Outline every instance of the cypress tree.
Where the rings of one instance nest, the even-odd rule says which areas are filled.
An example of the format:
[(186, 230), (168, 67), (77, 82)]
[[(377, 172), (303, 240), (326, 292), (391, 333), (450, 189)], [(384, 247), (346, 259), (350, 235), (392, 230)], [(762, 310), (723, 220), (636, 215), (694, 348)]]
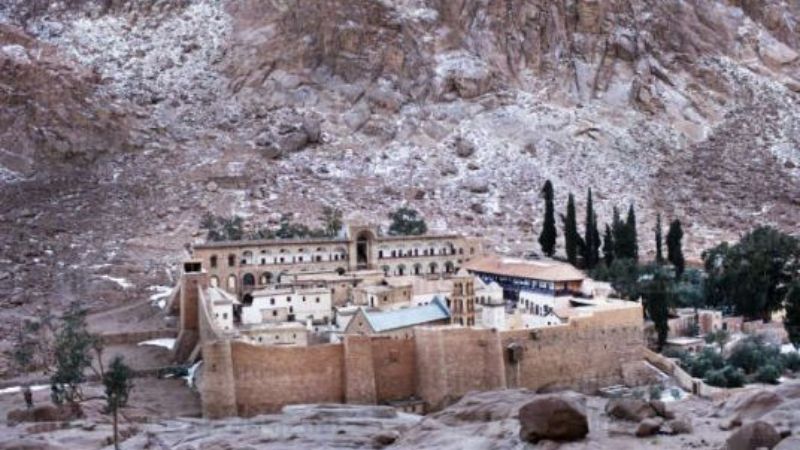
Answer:
[(611, 228), (613, 237), (615, 258), (627, 258), (625, 248), (627, 239), (625, 223), (621, 219), (619, 211), (617, 207), (613, 207), (613, 216)]
[(638, 262), (638, 240), (635, 211), (633, 203), (629, 207), (625, 225), (627, 238), (626, 246), (627, 246), (628, 257)]
[(578, 253), (580, 236), (577, 231), (576, 214), (574, 198), (573, 194), (569, 193), (566, 216), (561, 216), (564, 228), (565, 244), (565, 249), (568, 261), (573, 265), (577, 265)]
[(539, 243), (543, 253), (551, 258), (555, 252), (557, 235), (557, 231), (555, 222), (554, 199), (554, 191), (551, 181), (547, 179), (541, 192), (545, 200), (545, 212), (543, 228), (539, 237)]
[(611, 266), (614, 260), (615, 254), (615, 246), (614, 239), (611, 226), (607, 224), (605, 226), (605, 233), (603, 243), (603, 251), (605, 263), (607, 267)]
[(662, 249), (662, 230), (661, 217), (660, 212), (657, 216), (657, 221), (655, 229), (656, 260), (656, 264), (663, 264), (664, 259)]
[(683, 273), (685, 268), (685, 261), (682, 249), (682, 240), (683, 234), (681, 222), (676, 219), (671, 222), (667, 236), (667, 242), (668, 260), (674, 265), (676, 279), (679, 279)]
[(584, 264), (587, 269), (591, 269), (595, 267), (599, 260), (600, 237), (597, 229), (596, 218), (596, 214), (593, 208), (593, 201), (591, 188), (588, 188), (584, 240), (583, 256), (584, 260)]

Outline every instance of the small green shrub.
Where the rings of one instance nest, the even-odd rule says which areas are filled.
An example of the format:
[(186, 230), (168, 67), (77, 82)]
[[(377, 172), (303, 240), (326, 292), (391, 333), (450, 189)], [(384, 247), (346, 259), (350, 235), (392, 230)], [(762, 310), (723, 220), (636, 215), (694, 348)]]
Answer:
[(773, 365), (767, 364), (757, 370), (755, 380), (761, 383), (772, 384), (777, 384), (780, 377), (781, 373), (779, 369)]
[(785, 353), (780, 356), (783, 365), (785, 369), (794, 372), (800, 371), (800, 353), (794, 352), (788, 352), (790, 353)]

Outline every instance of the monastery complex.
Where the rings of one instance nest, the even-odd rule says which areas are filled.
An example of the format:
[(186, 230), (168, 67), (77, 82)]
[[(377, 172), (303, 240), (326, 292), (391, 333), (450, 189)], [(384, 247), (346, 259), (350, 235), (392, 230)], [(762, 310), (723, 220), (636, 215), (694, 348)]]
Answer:
[(421, 413), (440, 409), (469, 391), (521, 387), (532, 389), (564, 387), (588, 391), (620, 383), (626, 366), (640, 362), (644, 339), (641, 303), (615, 299), (608, 284), (595, 282), (571, 265), (551, 260), (522, 260), (491, 254), (478, 238), (455, 235), (386, 236), (375, 226), (349, 224), (335, 238), (215, 242), (197, 245), (169, 302), (170, 311), (179, 316), (179, 336), (174, 350), (179, 361), (203, 361), (199, 386), (206, 417), (244, 416), (276, 411), (286, 404), (330, 402), (391, 404), (403, 410)]

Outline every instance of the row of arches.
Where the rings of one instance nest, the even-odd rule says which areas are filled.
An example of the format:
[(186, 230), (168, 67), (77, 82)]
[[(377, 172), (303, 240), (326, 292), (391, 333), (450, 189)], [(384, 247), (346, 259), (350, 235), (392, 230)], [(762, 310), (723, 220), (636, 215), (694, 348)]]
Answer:
[[(227, 267), (258, 265), (274, 265), (304, 263), (339, 261), (343, 261), (347, 259), (348, 254), (346, 249), (342, 247), (337, 248), (330, 252), (325, 248), (321, 247), (316, 250), (301, 248), (293, 252), (286, 249), (281, 249), (277, 252), (273, 252), (269, 250), (262, 250), (259, 254), (250, 250), (245, 250), (239, 255), (231, 253), (226, 256)], [(213, 254), (209, 257), (209, 265), (212, 269), (220, 267), (221, 263), (219, 255)]]
[(449, 243), (442, 247), (436, 247), (432, 244), (426, 247), (409, 247), (401, 246), (393, 248), (382, 246), (378, 249), (377, 255), (378, 259), (417, 257), (459, 255), (464, 255), (464, 249), (456, 247)]
[(386, 276), (394, 275), (398, 276), (411, 275), (419, 275), (443, 273), (455, 273), (456, 269), (456, 265), (451, 261), (447, 261), (441, 266), (435, 261), (425, 264), (417, 262), (412, 265), (398, 264), (394, 266), (384, 265), (381, 268)]
[[(229, 274), (222, 279), (215, 275), (210, 276), (210, 284), (214, 287), (222, 287), (231, 292), (237, 292), (240, 287), (245, 290), (249, 290), (258, 286), (265, 286), (280, 283), (281, 279), (285, 272), (281, 272), (275, 273), (267, 271), (260, 273), (245, 273), (241, 275), (241, 279), (235, 274)], [(340, 267), (336, 269), (339, 274), (345, 273), (344, 267)], [(219, 283), (224, 282), (224, 287)]]

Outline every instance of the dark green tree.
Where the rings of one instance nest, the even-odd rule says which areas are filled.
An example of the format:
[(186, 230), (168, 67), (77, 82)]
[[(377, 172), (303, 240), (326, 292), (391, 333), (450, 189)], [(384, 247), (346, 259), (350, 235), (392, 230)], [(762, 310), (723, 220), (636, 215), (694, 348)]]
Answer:
[(661, 217), (660, 212), (657, 216), (657, 220), (656, 225), (654, 230), (655, 234), (656, 256), (655, 263), (661, 265), (664, 261), (662, 247), (662, 228)]
[(664, 347), (668, 334), (668, 329), (669, 309), (671, 305), (673, 295), (671, 278), (662, 270), (656, 269), (652, 275), (652, 279), (644, 283), (640, 290), (646, 310), (647, 316), (653, 321), (658, 337), (658, 347), (659, 351)]
[(216, 216), (210, 213), (206, 213), (201, 220), (200, 227), (207, 230), (207, 241), (230, 241), (241, 240), (244, 238), (243, 223), (243, 218), (239, 216), (235, 216), (231, 218)]
[(634, 261), (638, 261), (639, 252), (638, 249), (638, 238), (636, 220), (634, 206), (632, 203), (629, 207), (625, 225), (627, 238), (626, 244), (628, 253), (626, 257), (633, 259)]
[(593, 201), (591, 188), (588, 188), (587, 199), (585, 226), (583, 252), (584, 266), (588, 269), (593, 269), (599, 261), (600, 239), (599, 233), (597, 227), (597, 218), (593, 206)]
[(682, 242), (683, 234), (681, 222), (676, 219), (671, 222), (667, 236), (667, 253), (668, 259), (675, 269), (675, 275), (676, 279), (680, 279), (685, 269), (685, 261), (682, 249)]
[(97, 350), (99, 355), (100, 342), (98, 338), (88, 332), (86, 325), (86, 311), (76, 302), (72, 302), (62, 318), (62, 325), (56, 334), (54, 344), (55, 368), (50, 380), (51, 384), (51, 397), (54, 403), (59, 404), (66, 402), (75, 403), (83, 398), (80, 385), (85, 379), (85, 372), (87, 368), (91, 368), (92, 359), (91, 354), (92, 349)]
[(549, 257), (551, 257), (555, 254), (557, 238), (557, 231), (555, 221), (554, 198), (554, 190), (551, 182), (548, 179), (545, 183), (541, 193), (545, 201), (545, 211), (543, 228), (539, 237), (539, 243), (543, 253)]
[(789, 337), (789, 341), (793, 344), (796, 349), (800, 349), (800, 280), (796, 280), (792, 285), (786, 297), (785, 308), (784, 326)]
[(615, 258), (623, 259), (627, 259), (631, 258), (629, 248), (630, 248), (629, 241), (629, 233), (624, 221), (622, 221), (618, 208), (614, 206), (613, 211), (613, 216), (611, 228), (613, 238), (615, 253)]
[(564, 229), (565, 245), (565, 249), (568, 261), (573, 265), (577, 265), (578, 261), (579, 249), (582, 248), (582, 240), (577, 230), (576, 213), (574, 197), (571, 192), (568, 197), (568, 201), (566, 215), (562, 215), (561, 217)]
[(114, 449), (119, 450), (118, 417), (119, 410), (127, 405), (130, 392), (133, 388), (132, 379), (132, 370), (125, 364), (122, 356), (116, 355), (111, 362), (107, 371), (103, 374), (102, 381), (105, 388), (106, 404), (106, 413), (112, 415), (113, 421), (113, 427)]
[(615, 247), (612, 229), (608, 224), (606, 224), (603, 242), (603, 255), (606, 266), (609, 267), (611, 266), (614, 260), (615, 254)]
[(731, 245), (726, 242), (702, 253), (707, 276), (705, 284), (706, 302), (714, 306), (718, 306), (750, 319), (761, 319), (769, 322), (772, 313), (782, 308), (790, 287), (795, 280), (800, 269), (800, 245), (798, 239), (770, 227), (762, 226), (743, 236), (739, 243)]
[(327, 206), (322, 208), (322, 214), (321, 219), (324, 225), (323, 228), (325, 237), (335, 237), (339, 232), (342, 227), (343, 223), (342, 219), (343, 215), (341, 210)]
[(407, 207), (401, 207), (389, 214), (391, 223), (388, 231), (390, 235), (421, 235), (427, 233), (427, 226), (424, 220), (415, 209)]

